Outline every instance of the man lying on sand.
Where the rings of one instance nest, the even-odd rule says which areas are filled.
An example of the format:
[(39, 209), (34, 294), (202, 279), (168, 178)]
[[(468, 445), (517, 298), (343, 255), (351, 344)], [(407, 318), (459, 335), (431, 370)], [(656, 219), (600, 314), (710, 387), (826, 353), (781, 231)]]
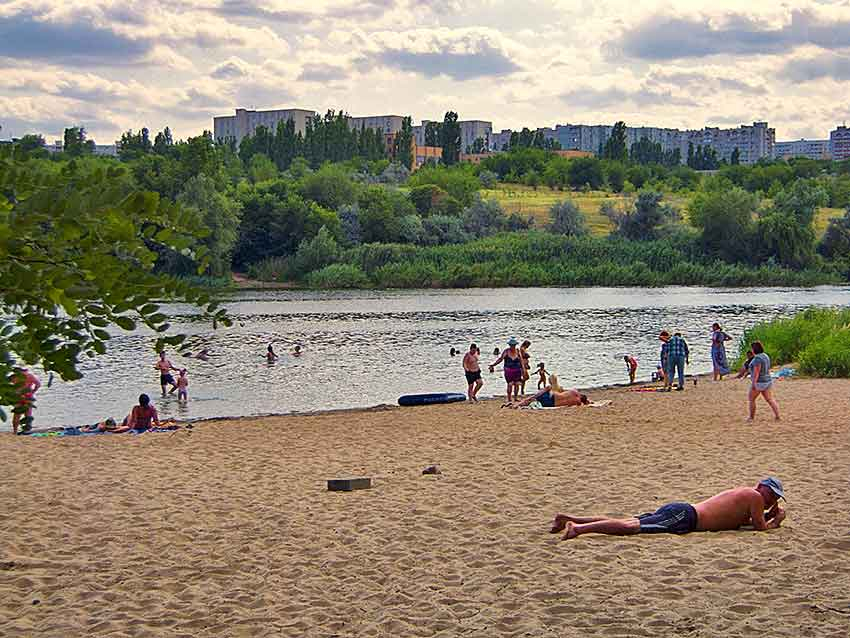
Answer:
[(501, 406), (516, 409), (530, 406), (533, 402), (538, 402), (541, 407), (546, 407), (550, 408), (559, 407), (569, 407), (581, 405), (587, 405), (589, 401), (588, 397), (574, 389), (566, 390), (560, 387), (556, 376), (553, 373), (549, 378), (549, 385), (537, 393), (527, 398), (520, 401), (514, 401)]
[(754, 529), (759, 531), (778, 528), (786, 516), (785, 511), (778, 505), (778, 498), (785, 499), (782, 484), (778, 478), (769, 477), (760, 481), (756, 487), (741, 487), (727, 490), (694, 505), (679, 502), (666, 504), (654, 512), (627, 519), (612, 519), (601, 517), (577, 517), (561, 514), (556, 515), (550, 533), (557, 533), (566, 530), (562, 540), (571, 539), (583, 534), (594, 533), (613, 535), (629, 535), (641, 533), (664, 533), (683, 534), (695, 531), (711, 531), (734, 530), (746, 525), (752, 525)]

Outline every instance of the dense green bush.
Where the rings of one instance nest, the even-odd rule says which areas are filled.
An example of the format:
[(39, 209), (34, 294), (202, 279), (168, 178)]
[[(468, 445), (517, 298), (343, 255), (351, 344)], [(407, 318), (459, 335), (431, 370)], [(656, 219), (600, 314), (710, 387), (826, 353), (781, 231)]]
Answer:
[(354, 265), (350, 264), (332, 264), (313, 272), (308, 275), (306, 279), (307, 285), (312, 288), (331, 289), (356, 289), (369, 287), (370, 283), (369, 279), (361, 269)]
[(740, 343), (741, 354), (740, 361), (752, 342), (757, 340), (762, 342), (773, 363), (778, 365), (798, 361), (802, 372), (819, 376), (834, 377), (850, 377), (850, 309), (839, 310), (835, 309), (811, 308), (791, 317), (758, 324), (745, 332)]
[[(365, 244), (344, 251), (339, 257), (340, 263), (355, 266), (377, 287), (416, 288), (532, 286), (648, 286), (683, 285), (761, 286), (770, 285), (806, 286), (837, 282), (837, 276), (833, 272), (820, 270), (790, 271), (776, 266), (755, 268), (721, 262), (695, 262), (688, 251), (689, 243), (678, 238), (641, 242), (634, 242), (619, 238), (571, 237), (544, 232), (506, 233), (463, 243), (450, 243), (455, 234), (463, 235), (462, 229), (448, 226), (459, 219), (432, 217), (423, 220), (423, 226), (433, 222), (444, 223), (442, 245), (420, 246), (405, 244)], [(438, 232), (428, 226), (425, 234)], [(306, 280), (309, 286), (312, 280), (309, 275)]]

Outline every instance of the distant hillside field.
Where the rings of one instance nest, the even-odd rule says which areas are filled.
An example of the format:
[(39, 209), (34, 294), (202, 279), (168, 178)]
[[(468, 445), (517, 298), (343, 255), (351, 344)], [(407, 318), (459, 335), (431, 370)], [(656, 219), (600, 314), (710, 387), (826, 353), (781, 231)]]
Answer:
[(567, 199), (572, 200), (586, 217), (589, 228), (593, 235), (603, 236), (609, 234), (612, 229), (610, 221), (599, 213), (602, 202), (609, 201), (621, 206), (627, 198), (621, 195), (602, 191), (593, 191), (586, 193), (557, 190), (542, 186), (535, 190), (529, 186), (509, 184), (500, 184), (497, 188), (481, 190), (481, 197), (497, 200), (508, 214), (515, 212), (525, 216), (532, 216), (537, 227), (543, 227), (550, 222), (549, 211), (553, 204)]
[[(596, 236), (605, 236), (611, 232), (612, 226), (607, 218), (600, 213), (601, 205), (607, 201), (621, 207), (630, 198), (621, 194), (602, 191), (579, 192), (569, 191), (561, 191), (540, 185), (536, 190), (529, 186), (504, 183), (493, 189), (483, 189), (479, 192), (484, 199), (496, 199), (508, 214), (515, 212), (525, 216), (532, 216), (538, 229), (543, 227), (550, 222), (549, 211), (553, 204), (568, 199), (573, 201), (585, 216), (591, 233)], [(823, 235), (830, 219), (844, 215), (844, 209), (834, 208), (820, 208), (815, 219), (815, 231), (818, 238)], [(683, 222), (687, 222), (687, 207), (690, 197), (689, 193), (665, 194), (665, 200), (675, 206), (681, 214)]]

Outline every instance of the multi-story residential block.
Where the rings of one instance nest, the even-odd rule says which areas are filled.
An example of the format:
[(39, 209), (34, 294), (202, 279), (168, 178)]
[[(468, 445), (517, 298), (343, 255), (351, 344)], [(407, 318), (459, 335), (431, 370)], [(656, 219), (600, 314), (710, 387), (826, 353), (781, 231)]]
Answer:
[(401, 131), (404, 117), (396, 115), (384, 115), (382, 116), (350, 117), (348, 119), (350, 128), (362, 129), (364, 128), (382, 131), (385, 135), (394, 135)]
[[(465, 153), (467, 149), (472, 147), (477, 139), (482, 139), (485, 149), (491, 149), (491, 140), (493, 128), (492, 122), (476, 120), (468, 120), (466, 121), (458, 121), (460, 132), (461, 152)], [(427, 124), (434, 121), (427, 120), (423, 120), (421, 125), (413, 127), (414, 138), (417, 145), (425, 146), (425, 131)]]
[(493, 128), (492, 122), (475, 120), (470, 120), (466, 121), (459, 121), (461, 137), (461, 152), (466, 152), (467, 149), (472, 149), (477, 139), (482, 140), (484, 149), (489, 149)]
[(777, 142), (774, 145), (773, 157), (776, 159), (806, 158), (816, 160), (825, 160), (831, 157), (829, 140), (813, 140), (799, 139), (801, 140)]
[[(760, 159), (772, 156), (775, 139), (775, 130), (768, 128), (767, 122), (757, 122), (750, 126), (742, 126), (736, 129), (705, 128), (698, 130), (685, 130), (650, 127), (626, 127), (626, 143), (629, 148), (644, 137), (655, 143), (660, 143), (663, 152), (679, 150), (683, 161), (686, 161), (688, 146), (708, 146), (715, 149), (719, 159), (730, 160), (735, 149), (738, 149), (741, 163), (753, 164)], [(599, 153), (609, 138), (613, 129), (610, 125), (566, 125), (556, 125), (553, 137), (558, 140), (562, 148), (567, 150), (571, 149)]]
[[(92, 154), (96, 156), (109, 157), (117, 157), (118, 153), (117, 144), (103, 145), (95, 144), (92, 150)], [(56, 140), (51, 144), (45, 143), (43, 147), (46, 150), (50, 153), (61, 153), (64, 149), (64, 144), (63, 140)]]
[(493, 151), (500, 152), (506, 149), (509, 145), (511, 136), (513, 131), (509, 129), (504, 129), (498, 133), (491, 133), (489, 148)]
[(249, 110), (237, 108), (234, 116), (222, 116), (213, 118), (213, 134), (216, 141), (223, 142), (233, 140), (238, 146), (243, 138), (254, 134), (258, 126), (264, 126), (272, 132), (276, 131), (279, 122), (293, 120), (296, 132), (304, 133), (307, 121), (315, 115), (315, 111), (302, 109), (288, 109), (261, 111)]
[(844, 125), (840, 125), (830, 133), (830, 153), (833, 160), (840, 161), (850, 159), (850, 129)]

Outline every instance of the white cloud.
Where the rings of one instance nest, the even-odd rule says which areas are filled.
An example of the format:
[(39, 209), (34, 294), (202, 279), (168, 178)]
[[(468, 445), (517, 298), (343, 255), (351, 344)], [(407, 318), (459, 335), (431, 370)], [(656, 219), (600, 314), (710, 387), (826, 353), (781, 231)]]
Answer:
[(638, 3), (619, 0), (330, 0), (0, 0), (0, 118), (4, 136), (30, 130), (61, 134), (61, 125), (85, 120), (100, 139), (115, 139), (123, 128), (172, 126), (178, 136), (194, 135), (211, 126), (210, 116), (240, 107), (299, 106), (312, 109), (343, 108), (354, 114), (393, 112), (421, 118), (441, 118), (445, 110), (457, 110), (463, 118), (491, 119), (495, 128), (553, 125), (558, 122), (609, 123), (623, 117), (628, 123), (696, 127), (707, 123), (729, 125), (767, 117), (781, 140), (805, 130), (825, 136), (836, 121), (849, 115), (845, 99), (850, 73), (850, 4), (800, 0), (742, 5), (739, 0), (648, 0)]

